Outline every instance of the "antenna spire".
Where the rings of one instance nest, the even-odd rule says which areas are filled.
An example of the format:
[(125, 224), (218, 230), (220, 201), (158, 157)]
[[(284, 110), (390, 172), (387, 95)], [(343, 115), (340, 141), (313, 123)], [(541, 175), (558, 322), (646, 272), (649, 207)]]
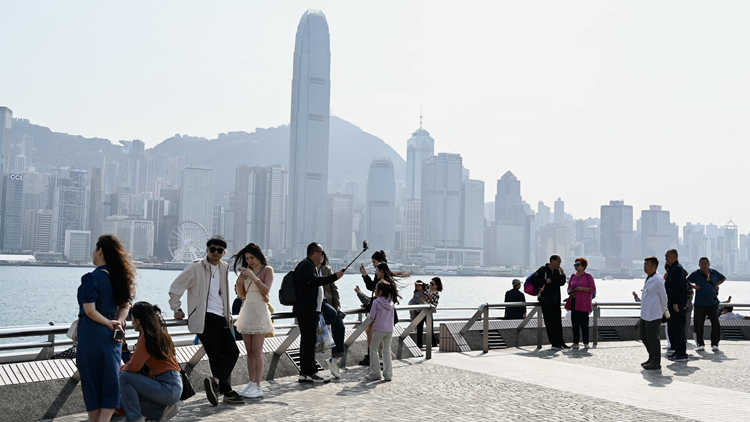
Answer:
[(420, 125), (419, 129), (422, 129), (422, 109), (420, 106)]

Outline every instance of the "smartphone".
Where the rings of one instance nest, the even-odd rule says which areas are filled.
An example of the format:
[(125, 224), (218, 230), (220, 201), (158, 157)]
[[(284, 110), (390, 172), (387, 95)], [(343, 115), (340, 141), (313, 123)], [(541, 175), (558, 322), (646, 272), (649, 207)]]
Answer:
[(114, 333), (113, 338), (116, 340), (123, 340), (124, 338), (124, 332), (118, 329), (119, 330), (115, 330)]

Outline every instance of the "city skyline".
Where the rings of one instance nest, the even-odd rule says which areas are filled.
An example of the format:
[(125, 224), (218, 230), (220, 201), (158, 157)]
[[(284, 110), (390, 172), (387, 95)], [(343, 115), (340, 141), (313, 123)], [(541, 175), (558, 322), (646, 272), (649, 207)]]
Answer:
[[(318, 5), (333, 23), (331, 110), (381, 138), (406, 158), (403, 138), (415, 128), (420, 109), (424, 109), (424, 125), (441, 144), (438, 152), (460, 152), (474, 179), (492, 182), (508, 169), (526, 182), (525, 196), (530, 203), (568, 198), (568, 212), (576, 216), (595, 215), (599, 205), (620, 197), (642, 210), (660, 203), (678, 223), (734, 220), (740, 227), (750, 226), (750, 198), (735, 193), (744, 179), (742, 158), (748, 154), (748, 105), (750, 70), (747, 5), (737, 0), (718, 3), (596, 1), (571, 5), (552, 2), (533, 4), (507, 2), (455, 9), (420, 1), (385, 2), (376, 9), (356, 4), (323, 1)], [(3, 57), (12, 65), (0, 69), (0, 91), (0, 104), (13, 109), (15, 115), (69, 133), (120, 140), (142, 139), (149, 148), (178, 132), (209, 137), (229, 131), (289, 124), (292, 32), (309, 3), (292, 1), (284, 4), (223, 4), (207, 9), (197, 2), (162, 2), (145, 12), (142, 4), (79, 3), (77, 7), (55, 3), (15, 4), (0, 15), (0, 37), (13, 40)], [(683, 165), (700, 157), (720, 164), (721, 172), (705, 165), (680, 171), (680, 165), (643, 168), (643, 162), (670, 156)], [(598, 177), (589, 178), (568, 169), (576, 163)], [(529, 166), (543, 154), (556, 165)], [(712, 196), (712, 201), (691, 201), (687, 198), (704, 193)], [(485, 201), (492, 201), (493, 189), (485, 189)], [(667, 189), (677, 171), (680, 179)], [(617, 176), (626, 173), (630, 176), (623, 182)]]

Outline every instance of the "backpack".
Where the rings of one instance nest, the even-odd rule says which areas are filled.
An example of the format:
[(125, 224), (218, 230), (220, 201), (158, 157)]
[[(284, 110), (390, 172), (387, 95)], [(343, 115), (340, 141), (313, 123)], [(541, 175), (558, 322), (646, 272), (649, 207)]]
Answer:
[(283, 305), (288, 306), (292, 306), (296, 303), (296, 299), (294, 277), (294, 270), (292, 270), (283, 277), (281, 285), (279, 291), (279, 302)]
[(527, 277), (524, 283), (524, 293), (532, 296), (536, 296), (544, 290), (544, 284), (540, 287), (536, 287), (534, 284), (537, 272), (534, 272)]

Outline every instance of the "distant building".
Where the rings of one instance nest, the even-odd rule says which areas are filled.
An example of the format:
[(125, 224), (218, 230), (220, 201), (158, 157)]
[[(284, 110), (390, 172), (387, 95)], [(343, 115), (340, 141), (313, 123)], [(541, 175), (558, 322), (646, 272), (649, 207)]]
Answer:
[(123, 243), (123, 245), (133, 259), (140, 260), (144, 260), (148, 259), (154, 255), (154, 226), (152, 221), (141, 219), (127, 219), (122, 222), (118, 236)]
[(366, 218), (367, 218), (366, 234), (368, 242), (374, 250), (383, 250), (387, 252), (393, 251), (395, 238), (395, 176), (393, 164), (390, 158), (377, 158), (371, 161), (368, 179), (367, 200)]
[(90, 247), (91, 241), (91, 232), (87, 230), (66, 230), (64, 238), (64, 255), (69, 262), (87, 262), (91, 261), (91, 257), (92, 251)]
[(601, 205), (601, 223), (600, 227), (601, 249), (601, 253), (605, 256), (607, 268), (615, 269), (624, 268), (631, 268), (634, 257), (633, 254), (634, 243), (633, 226), (633, 210), (632, 206), (624, 204), (624, 201), (610, 201), (609, 205)]
[(327, 253), (333, 257), (346, 257), (353, 249), (353, 196), (349, 194), (328, 194), (327, 215), (327, 232), (326, 245)]
[(330, 103), (330, 35), (325, 15), (320, 10), (310, 9), (303, 14), (297, 29), (293, 65), (290, 135), (289, 184), (287, 228), (288, 246), (292, 255), (296, 259), (305, 255), (307, 245), (311, 242), (323, 242), (325, 238), (328, 173)]
[(132, 194), (137, 194), (145, 190), (146, 186), (141, 186), (142, 180), (141, 173), (144, 173), (144, 168), (140, 165), (144, 159), (145, 143), (139, 140), (133, 140), (130, 146), (129, 187)]
[(421, 209), (421, 200), (410, 200), (406, 202), (404, 216), (404, 220), (402, 226), (402, 239), (401, 246), (404, 251), (411, 252), (415, 251), (419, 248), (420, 244)]
[(512, 172), (508, 171), (497, 181), (497, 192), (495, 198), (495, 214), (494, 221), (499, 222), (522, 223), (525, 216), (522, 207), (521, 187), (520, 182)]
[(2, 220), (2, 225), (0, 231), (2, 250), (8, 252), (20, 252), (22, 249), (23, 215), (24, 211), (23, 204), (23, 198), (24, 182), (22, 174), (10, 173), (4, 177), (3, 189), (4, 191), (2, 196), (4, 205)]
[(104, 173), (102, 168), (98, 167), (94, 167), (91, 172), (90, 179), (90, 187), (89, 191), (90, 195), (89, 204), (89, 230), (91, 233), (91, 240), (92, 244), (90, 246), (92, 250), (95, 246), (101, 233), (102, 226), (104, 219)]
[(421, 212), (421, 246), (444, 247), (461, 247), (461, 224), (460, 220), (461, 208), (462, 173), (462, 157), (458, 154), (440, 153), (436, 156), (433, 156), (426, 160), (423, 167), (422, 199)]
[(422, 179), (424, 162), (434, 154), (434, 140), (427, 131), (422, 128), (421, 115), (420, 117), (420, 126), (407, 141), (406, 180), (406, 200), (420, 200), (422, 193)]
[[(10, 173), (11, 134), (12, 128), (12, 112), (9, 108), (0, 106), (0, 220), (3, 216), (4, 204), (4, 197), (3, 193), (6, 180), (6, 175)], [(0, 224), (2, 224), (1, 219)]]
[(462, 244), (464, 248), (470, 248), (483, 249), (484, 212), (483, 208), (484, 200), (484, 182), (480, 180), (466, 179), (462, 185), (462, 198), (461, 221), (462, 225), (461, 232)]
[(641, 215), (641, 254), (643, 257), (654, 256), (661, 257), (671, 246), (671, 236), (672, 224), (670, 220), (670, 212), (662, 209), (661, 205), (651, 205), (648, 210), (642, 210)]
[(546, 262), (552, 254), (560, 255), (563, 264), (569, 264), (568, 258), (570, 254), (570, 232), (567, 226), (563, 224), (551, 223), (540, 228), (540, 239), (539, 260)]
[(49, 252), (51, 244), (52, 210), (28, 209), (25, 212), (23, 226), (23, 241), (22, 250), (28, 250), (36, 252)]
[(564, 223), (565, 221), (564, 201), (559, 198), (554, 202), (554, 223)]
[(210, 237), (214, 234), (209, 232), (213, 229), (213, 208), (214, 186), (214, 171), (211, 167), (202, 165), (191, 165), (184, 168), (181, 173), (179, 208), (179, 222), (188, 221), (193, 221), (202, 225)]
[(167, 230), (167, 217), (169, 214), (169, 210), (171, 203), (162, 197), (147, 200), (145, 208), (144, 218), (152, 222), (154, 230), (153, 249), (153, 255), (161, 260), (170, 260), (168, 240), (171, 229)]
[[(86, 231), (88, 227), (89, 197), (89, 174), (86, 170), (76, 169), (60, 169), (54, 179), (54, 186), (52, 210), (52, 239), (51, 250), (56, 251), (63, 251), (66, 240), (66, 231)], [(80, 240), (80, 234), (75, 238)], [(87, 250), (90, 244), (86, 246)]]
[(257, 244), (264, 250), (283, 251), (285, 246), (287, 206), (287, 194), (289, 175), (287, 169), (279, 165), (267, 167), (240, 165), (236, 170), (234, 203), (234, 223), (233, 240), (237, 249), (243, 247), (247, 244), (253, 242)]
[(724, 271), (729, 274), (734, 274), (738, 273), (740, 257), (739, 252), (739, 234), (737, 225), (731, 220), (724, 225), (723, 243), (724, 259)]

